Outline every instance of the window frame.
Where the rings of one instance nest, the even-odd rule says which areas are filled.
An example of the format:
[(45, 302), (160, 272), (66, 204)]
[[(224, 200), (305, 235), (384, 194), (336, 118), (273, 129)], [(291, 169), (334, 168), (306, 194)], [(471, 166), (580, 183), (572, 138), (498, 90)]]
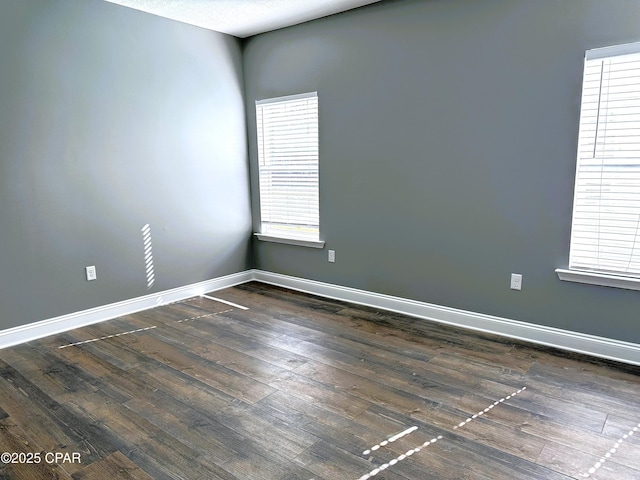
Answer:
[[(253, 233), (259, 240), (315, 248), (323, 248), (325, 242), (320, 239), (319, 174), (319, 108), (317, 91), (264, 99), (255, 101), (257, 151), (260, 224), (260, 232)], [(265, 124), (265, 115), (288, 106), (304, 107), (304, 103), (312, 98), (316, 102), (300, 116), (300, 122), (304, 122), (307, 114), (316, 115), (315, 132), (303, 134), (302, 148), (308, 148), (309, 138), (317, 143), (302, 152), (310, 161), (278, 165), (278, 160), (286, 157), (286, 147), (277, 146), (278, 135), (286, 135), (286, 129), (292, 125), (276, 120), (269, 124)], [(300, 188), (311, 193), (311, 210), (301, 213), (294, 213), (296, 209), (300, 212), (305, 202), (292, 202), (292, 211), (278, 204), (277, 196), (278, 188), (281, 194), (287, 188)], [(271, 138), (264, 135), (267, 128), (280, 128)], [(265, 183), (269, 183), (269, 191), (273, 191), (273, 197), (266, 193)], [(280, 187), (272, 185), (273, 179), (278, 179), (279, 172)], [(304, 217), (318, 220), (311, 223), (303, 223)], [(311, 232), (304, 232), (305, 227), (312, 228)], [(281, 185), (294, 180), (288, 187)], [(271, 142), (272, 148), (265, 148)], [(285, 191), (285, 197), (291, 193)]]
[[(640, 272), (631, 273), (613, 270), (610, 265), (606, 268), (599, 268), (593, 262), (591, 268), (587, 267), (583, 269), (572, 266), (572, 260), (575, 252), (576, 224), (576, 206), (578, 202), (579, 188), (583, 185), (579, 181), (579, 175), (587, 169), (581, 165), (581, 148), (583, 144), (583, 134), (586, 138), (584, 126), (588, 124), (584, 119), (585, 89), (587, 73), (587, 68), (592, 61), (604, 60), (631, 54), (640, 55), (640, 42), (593, 49), (586, 51), (583, 76), (583, 84), (579, 130), (579, 136), (577, 148), (576, 171), (571, 228), (569, 268), (557, 268), (556, 272), (560, 280), (626, 289), (640, 290)], [(599, 93), (598, 102), (598, 111), (596, 115), (596, 122), (600, 121), (600, 107), (602, 103), (602, 97)], [(596, 131), (593, 141), (594, 159), (599, 137)], [(615, 154), (610, 157), (604, 155), (600, 166), (602, 172), (605, 168), (605, 158), (615, 158)], [(597, 85), (601, 90), (604, 83), (602, 77)], [(634, 256), (635, 249), (631, 249), (629, 264)], [(603, 201), (603, 197), (598, 197), (598, 202)], [(604, 183), (600, 183), (597, 188), (601, 188)], [(640, 156), (636, 162), (640, 164)], [(599, 189), (597, 196), (602, 193)], [(640, 217), (636, 223), (640, 224)], [(635, 160), (636, 156), (630, 156)], [(618, 208), (624, 208), (621, 204)], [(596, 240), (596, 234), (592, 238)]]

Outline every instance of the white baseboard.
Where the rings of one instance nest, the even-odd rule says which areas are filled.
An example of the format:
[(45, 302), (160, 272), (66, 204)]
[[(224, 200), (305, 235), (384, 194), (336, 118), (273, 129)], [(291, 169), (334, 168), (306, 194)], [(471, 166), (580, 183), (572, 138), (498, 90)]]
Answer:
[(252, 270), (253, 280), (320, 296), (349, 302), (404, 314), (419, 318), (486, 333), (494, 334), (514, 339), (634, 365), (640, 365), (640, 345), (602, 337), (533, 324), (499, 317), (472, 312), (386, 295), (258, 270)]
[(253, 271), (246, 271), (193, 284), (103, 306), (98, 307), (0, 331), (0, 349), (81, 327), (97, 323), (132, 313), (183, 300), (209, 292), (229, 287), (249, 281), (253, 279)]
[(408, 315), (414, 317), (555, 348), (640, 366), (640, 345), (632, 343), (482, 314), (326, 283), (258, 270), (250, 270), (95, 308), (0, 331), (0, 349), (92, 324), (189, 298), (254, 280), (315, 295), (344, 301)]

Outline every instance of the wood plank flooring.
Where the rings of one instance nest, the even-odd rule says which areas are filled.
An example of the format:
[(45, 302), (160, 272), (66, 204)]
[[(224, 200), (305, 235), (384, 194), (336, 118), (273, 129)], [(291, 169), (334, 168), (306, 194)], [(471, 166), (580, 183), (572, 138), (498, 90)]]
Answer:
[(640, 479), (640, 369), (451, 328), (396, 314), (298, 293), (256, 282), (212, 293), (216, 297), (248, 307), (247, 311), (205, 298), (195, 298), (17, 346), (0, 350), (0, 452), (14, 452), (8, 463), (0, 463), (0, 479), (155, 479), (326, 480), (525, 479), (564, 480), (574, 479), (619, 480)]

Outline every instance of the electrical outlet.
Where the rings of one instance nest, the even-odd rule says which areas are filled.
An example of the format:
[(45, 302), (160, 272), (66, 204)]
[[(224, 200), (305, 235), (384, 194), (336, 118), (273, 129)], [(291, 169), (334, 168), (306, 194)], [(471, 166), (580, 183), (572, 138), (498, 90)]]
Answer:
[(86, 277), (87, 281), (97, 280), (97, 276), (96, 267), (94, 266), (88, 266), (84, 269), (86, 270)]
[(522, 275), (513, 273), (511, 275), (511, 279), (510, 288), (514, 290), (521, 290), (522, 288)]
[(335, 250), (328, 250), (328, 261), (332, 263), (336, 262), (335, 261)]

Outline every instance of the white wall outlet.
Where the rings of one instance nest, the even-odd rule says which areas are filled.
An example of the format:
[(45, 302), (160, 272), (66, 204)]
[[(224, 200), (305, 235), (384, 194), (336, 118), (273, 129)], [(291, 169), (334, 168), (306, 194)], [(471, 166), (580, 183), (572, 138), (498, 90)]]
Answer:
[(97, 280), (96, 266), (87, 266), (85, 269), (86, 273), (86, 277), (87, 281)]
[(512, 273), (511, 276), (510, 288), (514, 290), (521, 290), (522, 288), (522, 276), (523, 275), (519, 274)]
[(328, 262), (334, 263), (335, 261), (335, 250), (328, 250)]

